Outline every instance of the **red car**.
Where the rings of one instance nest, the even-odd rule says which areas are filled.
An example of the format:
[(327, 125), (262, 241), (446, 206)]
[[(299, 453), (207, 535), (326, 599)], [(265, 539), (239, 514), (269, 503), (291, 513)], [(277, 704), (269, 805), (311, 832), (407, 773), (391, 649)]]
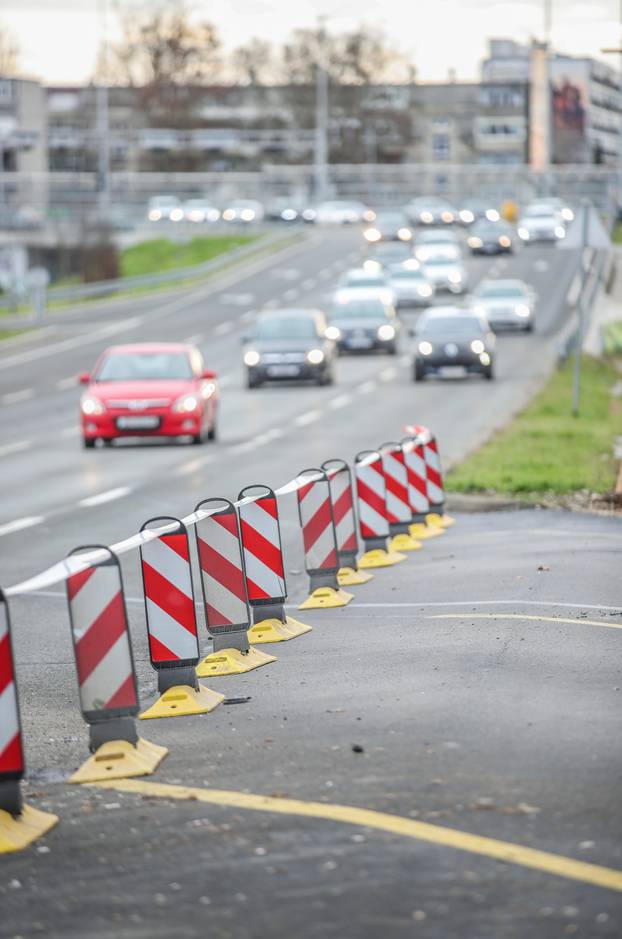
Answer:
[(206, 439), (215, 440), (219, 394), (216, 373), (206, 368), (200, 351), (194, 346), (176, 343), (150, 343), (114, 346), (104, 351), (98, 360), (92, 373), (80, 375), (80, 383), (88, 386), (81, 397), (80, 408), (83, 443), (86, 448), (93, 448), (98, 438), (108, 445), (114, 438), (144, 436), (172, 437), (189, 436), (196, 445)]

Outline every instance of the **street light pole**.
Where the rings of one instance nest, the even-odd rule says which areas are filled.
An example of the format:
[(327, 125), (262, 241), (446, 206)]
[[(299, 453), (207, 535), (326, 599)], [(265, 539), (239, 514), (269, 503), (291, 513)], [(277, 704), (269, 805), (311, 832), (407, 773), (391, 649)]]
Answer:
[(319, 47), (318, 61), (316, 63), (316, 105), (315, 126), (314, 179), (315, 197), (317, 202), (321, 202), (326, 196), (327, 184), (328, 146), (328, 72), (326, 66), (326, 55), (325, 46), (326, 34), (323, 20), (321, 19), (318, 31)]
[(107, 67), (107, 0), (99, 0), (100, 25), (102, 35), (101, 76), (96, 92), (97, 135), (98, 145), (98, 176), (97, 183), (98, 201), (101, 219), (105, 216), (109, 201), (110, 144), (109, 135), (109, 97)]
[(585, 268), (584, 259), (585, 251), (588, 244), (590, 209), (590, 202), (584, 198), (582, 210), (581, 267), (584, 273), (578, 303), (579, 319), (575, 349), (575, 356), (573, 380), (572, 413), (574, 417), (579, 417), (580, 399), (580, 388), (582, 357), (582, 350), (585, 328), (587, 289), (589, 277), (589, 268)]

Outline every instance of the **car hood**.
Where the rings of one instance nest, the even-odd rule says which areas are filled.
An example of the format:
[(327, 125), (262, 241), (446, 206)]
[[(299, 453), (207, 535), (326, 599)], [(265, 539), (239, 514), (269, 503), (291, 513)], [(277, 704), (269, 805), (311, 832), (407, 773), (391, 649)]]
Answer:
[(344, 331), (350, 331), (355, 329), (376, 330), (381, 326), (389, 322), (385, 317), (358, 317), (360, 318), (352, 317), (340, 318), (337, 316), (330, 320), (331, 325), (336, 326)]
[(480, 339), (487, 345), (489, 345), (488, 339), (480, 334), (475, 332), (467, 336), (463, 334), (458, 336), (450, 333), (444, 334), (428, 334), (422, 333), (416, 337), (417, 344), (423, 341), (427, 341), (434, 347), (442, 346), (449, 343), (453, 343), (460, 347), (469, 346), (471, 342), (476, 339)]
[(92, 394), (104, 402), (111, 400), (153, 400), (157, 399), (170, 401), (186, 393), (193, 391), (196, 386), (196, 379), (184, 379), (182, 380), (119, 381), (91, 382), (88, 387), (88, 393)]
[(479, 299), (475, 301), (475, 305), (483, 307), (487, 310), (504, 309), (522, 304), (530, 306), (530, 301), (526, 298), (504, 297), (497, 298), (493, 298), (480, 300)]
[(322, 339), (315, 337), (316, 338), (296, 339), (285, 339), (255, 340), (248, 343), (247, 348), (256, 350), (261, 353), (270, 352), (306, 352), (313, 348), (322, 348), (324, 344)]

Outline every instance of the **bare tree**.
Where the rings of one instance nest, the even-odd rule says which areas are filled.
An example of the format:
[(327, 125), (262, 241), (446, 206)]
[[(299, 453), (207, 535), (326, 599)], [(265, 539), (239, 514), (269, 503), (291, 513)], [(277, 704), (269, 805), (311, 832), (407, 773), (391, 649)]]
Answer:
[(0, 23), (0, 75), (9, 77), (13, 77), (17, 75), (19, 70), (19, 61), (20, 53), (19, 46), (14, 36), (10, 30)]
[(231, 69), (235, 81), (245, 84), (256, 85), (268, 84), (275, 79), (275, 57), (271, 42), (256, 38), (252, 38), (249, 42), (235, 49), (231, 55)]

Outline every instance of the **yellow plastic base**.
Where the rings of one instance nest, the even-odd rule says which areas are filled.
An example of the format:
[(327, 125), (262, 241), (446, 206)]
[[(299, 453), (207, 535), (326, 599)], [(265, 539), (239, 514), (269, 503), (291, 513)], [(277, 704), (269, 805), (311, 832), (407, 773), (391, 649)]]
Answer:
[(139, 720), (197, 715), (210, 712), (224, 700), (224, 695), (210, 690), (199, 684), (198, 691), (189, 686), (175, 686), (169, 689), (149, 708), (139, 715)]
[(445, 530), (437, 526), (431, 526), (424, 523), (414, 523), (409, 526), (409, 530), (412, 537), (418, 540), (422, 541), (441, 536)]
[(400, 533), (391, 538), (390, 543), (390, 550), (399, 552), (403, 551), (408, 552), (416, 551), (421, 549), (422, 545), (409, 534), (405, 533)]
[(279, 619), (275, 618), (263, 620), (255, 624), (252, 628), (248, 630), (248, 637), (250, 643), (257, 644), (263, 644), (290, 640), (311, 631), (311, 627), (301, 623), (292, 617), (286, 616), (286, 623), (282, 623)]
[(455, 523), (455, 519), (447, 514), (440, 515), (437, 513), (431, 513), (426, 516), (427, 524), (443, 529), (449, 527)]
[(344, 567), (339, 569), (337, 576), (337, 580), (340, 587), (355, 586), (366, 583), (373, 579), (373, 575), (356, 570), (350, 567)]
[(69, 783), (91, 783), (109, 779), (119, 779), (150, 775), (155, 771), (168, 752), (167, 748), (139, 738), (136, 746), (125, 740), (111, 741), (101, 745), (97, 750), (70, 778)]
[(336, 589), (332, 587), (320, 587), (315, 589), (307, 599), (297, 607), (301, 610), (332, 608), (344, 607), (353, 599), (353, 595), (341, 589)]
[(15, 852), (22, 850), (44, 835), (60, 821), (56, 815), (36, 809), (25, 804), (20, 815), (14, 816), (4, 810), (0, 810), (0, 854)]
[(397, 552), (380, 548), (368, 551), (359, 559), (358, 563), (359, 567), (363, 569), (389, 567), (406, 560), (406, 556)]
[(229, 648), (212, 653), (203, 659), (196, 668), (197, 677), (224, 676), (245, 673), (262, 666), (276, 661), (276, 657), (267, 654), (253, 648), (245, 653), (237, 649)]

